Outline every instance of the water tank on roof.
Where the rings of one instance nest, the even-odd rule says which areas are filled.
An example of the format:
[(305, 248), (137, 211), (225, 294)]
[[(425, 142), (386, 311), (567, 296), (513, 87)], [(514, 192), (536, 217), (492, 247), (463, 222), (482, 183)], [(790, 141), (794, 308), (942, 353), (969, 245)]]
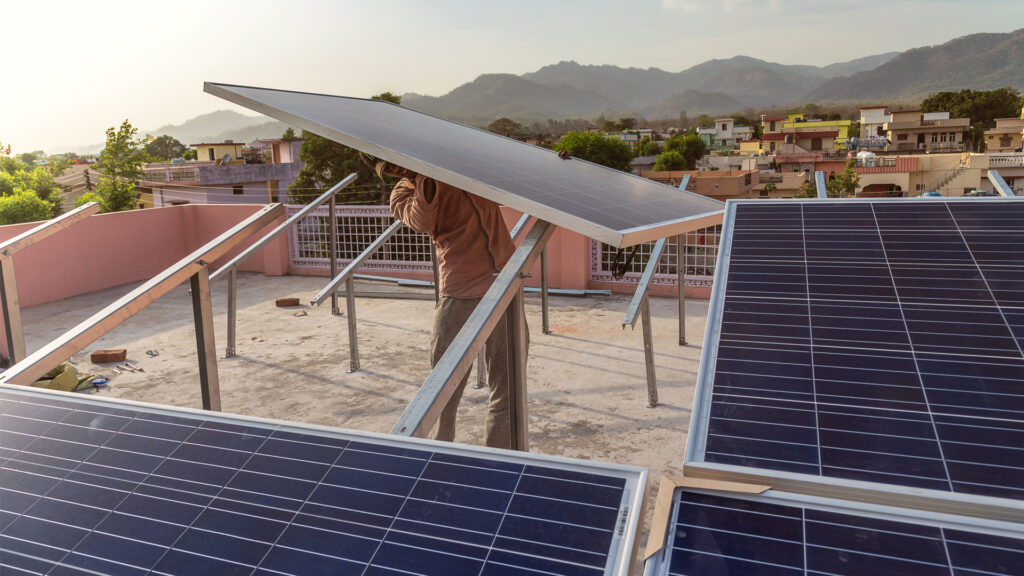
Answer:
[(860, 151), (856, 156), (858, 164), (863, 167), (876, 167), (876, 154), (872, 152), (868, 151)]

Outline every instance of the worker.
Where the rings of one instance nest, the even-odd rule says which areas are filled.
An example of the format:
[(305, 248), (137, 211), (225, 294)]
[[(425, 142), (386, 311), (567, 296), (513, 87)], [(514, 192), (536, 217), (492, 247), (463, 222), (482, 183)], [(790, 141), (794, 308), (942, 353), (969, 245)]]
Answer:
[[(391, 214), (413, 230), (429, 235), (436, 249), (439, 285), (439, 300), (436, 305), (431, 335), (431, 365), (435, 367), (515, 249), (498, 204), (436, 180), (376, 159), (373, 164), (378, 177), (389, 176), (401, 178), (390, 195)], [(511, 439), (509, 383), (511, 359), (506, 319), (503, 314), (486, 342), (485, 355), (489, 394), (485, 441), (487, 447), (512, 448)], [(430, 434), (433, 440), (454, 441), (457, 409), (469, 377), (468, 372), (461, 380)]]

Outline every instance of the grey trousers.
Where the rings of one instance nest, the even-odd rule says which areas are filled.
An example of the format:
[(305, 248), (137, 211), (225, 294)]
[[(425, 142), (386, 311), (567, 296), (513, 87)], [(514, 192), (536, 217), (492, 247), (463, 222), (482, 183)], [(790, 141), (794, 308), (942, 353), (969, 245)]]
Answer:
[[(489, 389), (489, 400), (486, 427), (485, 444), (490, 447), (511, 448), (509, 381), (510, 373), (507, 323), (504, 315), (486, 342), (485, 355)], [(431, 338), (431, 364), (435, 367), (481, 299), (459, 299), (443, 297), (436, 306)], [(467, 372), (448, 402), (430, 434), (430, 438), (445, 441), (454, 441), (457, 409), (469, 377)], [(529, 333), (527, 329), (526, 338), (529, 346)]]

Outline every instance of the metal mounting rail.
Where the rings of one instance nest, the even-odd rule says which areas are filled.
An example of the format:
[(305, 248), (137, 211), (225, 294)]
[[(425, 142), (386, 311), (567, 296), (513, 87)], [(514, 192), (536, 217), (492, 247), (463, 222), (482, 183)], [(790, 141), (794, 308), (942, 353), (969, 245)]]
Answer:
[(995, 191), (1000, 195), (1006, 197), (1015, 197), (1015, 194), (1011, 188), (999, 173), (997, 170), (989, 170), (987, 174), (989, 180), (993, 185)]
[(509, 334), (509, 381), (511, 449), (528, 451), (528, 420), (526, 396), (526, 339), (523, 303), (522, 275), (537, 259), (556, 226), (538, 219), (489, 289), (392, 429), (392, 434), (422, 437), (429, 433), (461, 380), (469, 371), (477, 355), (504, 314)]
[(690, 182), (691, 178), (691, 174), (684, 174), (679, 184), (678, 189), (686, 191)]
[(13, 261), (14, 254), (99, 212), (101, 206), (96, 202), (89, 202), (69, 212), (51, 220), (42, 223), (0, 244), (0, 302), (7, 345), (8, 359), (12, 365), (26, 357), (26, 350), (20, 314), (20, 307)]
[(350, 363), (349, 372), (356, 372), (359, 368), (358, 336), (357, 331), (354, 280), (355, 271), (385, 245), (388, 240), (405, 225), (397, 218), (386, 230), (355, 258), (320, 291), (311, 301), (311, 305), (319, 306), (328, 297), (335, 298), (340, 284), (345, 283), (345, 294), (350, 352)]
[[(332, 227), (330, 237), (330, 263), (332, 277), (335, 273), (336, 261), (336, 239), (335, 194), (356, 180), (357, 176), (354, 172), (333, 186), (312, 202), (304, 207), (270, 232), (210, 275), (210, 283), (214, 282), (225, 275), (229, 276), (227, 326), (227, 341), (225, 357), (232, 357), (236, 355), (237, 297), (237, 266), (263, 248), (325, 202), (329, 202)], [(333, 298), (333, 313), (338, 314), (336, 297)]]
[(650, 313), (648, 288), (654, 274), (658, 267), (667, 239), (663, 238), (656, 241), (628, 309), (622, 324), (624, 329), (627, 325), (634, 329), (639, 313), (642, 321), (649, 406), (654, 407), (658, 405), (658, 399), (653, 348), (653, 340)]
[(277, 203), (268, 205), (195, 251), (164, 270), (154, 277), (0, 374), (0, 383), (31, 384), (55, 366), (83, 349), (188, 279), (191, 284), (197, 342), (203, 409), (220, 410), (220, 399), (210, 295), (209, 264), (219, 258), (283, 214), (283, 206)]
[(822, 171), (815, 171), (815, 182), (817, 194), (818, 198), (827, 199), (828, 197), (827, 184), (826, 186), (825, 173)]

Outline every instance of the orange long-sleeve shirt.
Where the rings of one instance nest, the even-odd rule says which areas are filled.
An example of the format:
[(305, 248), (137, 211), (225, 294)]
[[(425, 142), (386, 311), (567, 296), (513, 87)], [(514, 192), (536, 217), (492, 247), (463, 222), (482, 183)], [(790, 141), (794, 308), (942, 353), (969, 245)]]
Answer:
[(430, 236), (436, 247), (439, 271), (439, 291), (441, 296), (462, 299), (481, 298), (493, 282), (495, 274), (507, 263), (515, 248), (497, 203), (421, 175), (402, 179), (391, 192), (390, 205), (393, 215), (412, 229)]

